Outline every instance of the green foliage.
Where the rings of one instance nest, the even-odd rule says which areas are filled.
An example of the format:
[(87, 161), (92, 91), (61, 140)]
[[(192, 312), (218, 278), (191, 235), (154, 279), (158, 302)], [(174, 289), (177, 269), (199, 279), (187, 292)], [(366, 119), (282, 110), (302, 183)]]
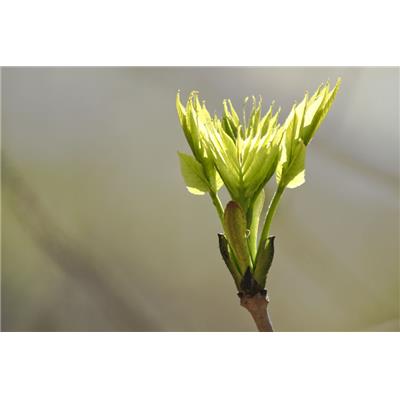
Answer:
[[(204, 142), (203, 138), (207, 131), (205, 124), (210, 120), (210, 116), (204, 105), (200, 105), (198, 97), (195, 92), (191, 93), (185, 109), (180, 101), (179, 92), (178, 92), (176, 100), (177, 111), (180, 122), (186, 138), (189, 145), (195, 158), (203, 170), (205, 178), (208, 184), (208, 189), (203, 191), (211, 191), (215, 193), (223, 186), (223, 182), (219, 175), (210, 155), (210, 151)], [(185, 182), (187, 182), (185, 177), (184, 175)]]
[(333, 89), (329, 90), (329, 83), (323, 86), (321, 85), (310, 99), (307, 92), (302, 102), (298, 105), (293, 107), (283, 126), (284, 130), (284, 139), (281, 145), (280, 157), (276, 172), (276, 177), (278, 185), (289, 188), (295, 188), (301, 185), (305, 182), (305, 159), (306, 147), (311, 141), (316, 131), (326, 116), (332, 104), (340, 85), (340, 78)]
[(283, 147), (280, 161), (277, 167), (276, 173), (277, 183), (285, 187), (291, 188), (295, 188), (302, 185), (305, 181), (305, 163), (306, 147), (301, 139), (297, 139), (292, 145), (293, 149), (292, 154), (289, 159), (287, 156), (287, 152), (286, 147)]
[(262, 189), (256, 199), (253, 205), (249, 210), (250, 218), (247, 219), (250, 220), (249, 229), (250, 229), (248, 241), (251, 255), (253, 262), (255, 261), (257, 253), (257, 237), (260, 218), (264, 204), (265, 200), (265, 194), (264, 189)]
[(178, 154), (180, 161), (181, 172), (186, 184), (188, 191), (193, 194), (198, 195), (202, 195), (209, 190), (209, 184), (206, 176), (204, 172), (201, 164), (193, 157), (189, 155), (182, 153), (178, 152)]
[[(252, 99), (252, 105), (248, 117), (244, 109), (242, 119), (238, 115), (230, 100), (223, 100), (223, 112), (220, 119), (217, 115), (211, 117), (204, 102), (200, 102), (197, 91), (191, 93), (185, 106), (181, 103), (179, 91), (176, 98), (176, 104), (179, 121), (194, 157), (178, 152), (182, 174), (189, 192), (198, 196), (208, 192), (219, 214), (225, 233), (218, 236), (221, 254), (239, 289), (246, 287), (263, 288), (274, 255), (274, 237), (268, 236), (271, 223), (278, 204), (285, 188), (295, 188), (305, 183), (305, 168), (306, 150), (333, 103), (340, 84), (339, 78), (335, 86), (331, 91), (329, 83), (320, 86), (310, 98), (307, 92), (299, 105), (294, 105), (282, 126), (279, 122), (280, 110), (274, 111), (273, 102), (265, 114), (262, 113), (262, 100)], [(277, 188), (267, 212), (260, 239), (258, 239), (259, 224), (265, 199), (264, 187), (275, 173)], [(217, 193), (224, 183), (232, 199), (227, 205), (224, 211)], [(245, 98), (245, 109), (249, 101)]]
[[(271, 113), (260, 123), (261, 100), (257, 106), (254, 101), (248, 125), (239, 123), (236, 112), (230, 102), (230, 110), (225, 106), (222, 123), (216, 116), (208, 131), (208, 135), (202, 139), (211, 151), (210, 153), (215, 165), (221, 176), (233, 200), (239, 203), (246, 212), (274, 172), (279, 153), (279, 146), (282, 136), (282, 131), (277, 123), (277, 114), (271, 118)], [(223, 125), (228, 129), (228, 133), (224, 130)]]

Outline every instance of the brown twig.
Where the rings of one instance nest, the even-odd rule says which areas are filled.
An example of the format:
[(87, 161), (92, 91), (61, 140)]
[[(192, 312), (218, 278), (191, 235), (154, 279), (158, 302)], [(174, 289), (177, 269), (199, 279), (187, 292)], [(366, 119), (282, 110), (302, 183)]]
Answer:
[(272, 332), (273, 330), (271, 322), (268, 313), (268, 309), (267, 309), (269, 301), (268, 296), (261, 293), (257, 293), (253, 296), (241, 293), (239, 296), (241, 305), (248, 310), (256, 324), (257, 327), (260, 332)]

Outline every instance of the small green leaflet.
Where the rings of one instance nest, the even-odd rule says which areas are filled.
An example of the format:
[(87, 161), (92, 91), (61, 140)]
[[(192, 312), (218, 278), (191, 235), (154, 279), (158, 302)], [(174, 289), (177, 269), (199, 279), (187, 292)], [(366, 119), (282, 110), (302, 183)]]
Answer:
[(306, 147), (300, 138), (296, 144), (294, 150), (294, 155), (284, 174), (284, 185), (288, 188), (295, 188), (301, 186), (305, 181), (305, 163)]
[(255, 260), (257, 251), (257, 239), (259, 222), (261, 213), (264, 205), (265, 197), (265, 193), (263, 189), (262, 189), (256, 199), (254, 203), (252, 208), (250, 228), (250, 234), (248, 239), (251, 255), (253, 260)]
[(203, 195), (204, 193), (209, 191), (209, 185), (201, 164), (193, 157), (184, 153), (178, 152), (178, 154), (180, 161), (181, 172), (188, 190), (191, 193), (195, 195)]

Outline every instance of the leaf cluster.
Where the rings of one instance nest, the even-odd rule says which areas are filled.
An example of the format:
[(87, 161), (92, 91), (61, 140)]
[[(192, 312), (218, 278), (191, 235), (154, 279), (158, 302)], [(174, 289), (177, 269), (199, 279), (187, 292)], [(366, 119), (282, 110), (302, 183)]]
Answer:
[[(206, 107), (205, 102), (200, 102), (198, 93), (194, 91), (189, 95), (186, 105), (182, 104), (179, 91), (176, 98), (176, 104), (179, 121), (193, 155), (179, 153), (181, 171), (189, 192), (196, 195), (209, 193), (216, 208), (224, 229), (224, 234), (219, 235), (220, 252), (233, 277), (237, 287), (242, 292), (264, 289), (267, 274), (272, 262), (274, 250), (274, 237), (268, 236), (271, 222), (278, 202), (285, 188), (295, 188), (305, 183), (305, 171), (306, 149), (332, 105), (340, 84), (339, 78), (336, 84), (331, 90), (329, 83), (320, 86), (311, 97), (306, 93), (302, 101), (294, 106), (282, 125), (279, 122), (280, 109), (274, 110), (273, 102), (263, 115), (262, 108), (262, 99), (245, 100), (241, 119), (230, 100), (224, 100), (222, 116), (211, 116)], [(275, 173), (277, 189), (269, 207), (261, 235), (258, 240), (259, 223), (265, 200), (264, 187)], [(232, 199), (224, 209), (217, 194), (224, 184)], [(244, 110), (252, 102), (248, 117)]]

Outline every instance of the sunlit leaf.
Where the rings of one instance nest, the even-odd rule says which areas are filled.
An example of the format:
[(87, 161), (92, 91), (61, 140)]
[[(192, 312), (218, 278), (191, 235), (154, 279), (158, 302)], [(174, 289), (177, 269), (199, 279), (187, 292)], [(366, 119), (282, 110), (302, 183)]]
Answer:
[(191, 193), (197, 195), (202, 195), (209, 190), (209, 185), (201, 164), (191, 156), (183, 153), (178, 152), (179, 157), (180, 161), (181, 172), (188, 190)]
[(325, 118), (331, 107), (338, 91), (341, 83), (341, 79), (338, 79), (334, 88), (329, 92), (329, 84), (325, 85), (322, 89), (319, 90), (318, 95), (315, 95), (310, 99), (305, 116), (304, 123), (304, 127), (300, 135), (305, 145), (307, 145), (312, 139), (315, 133)]
[(239, 119), (239, 118), (234, 108), (230, 99), (229, 98), (228, 102), (230, 109), (230, 113), (232, 117), (232, 119), (236, 126), (238, 126), (240, 122)]
[(264, 205), (265, 197), (265, 193), (263, 189), (262, 189), (254, 202), (253, 206), (251, 210), (250, 227), (250, 232), (248, 240), (251, 256), (254, 262), (256, 256), (257, 248), (257, 240), (260, 217)]
[(284, 185), (288, 188), (295, 188), (302, 185), (305, 181), (305, 163), (306, 147), (300, 139), (296, 143), (294, 147), (294, 155), (290, 163), (287, 167), (284, 177)]

